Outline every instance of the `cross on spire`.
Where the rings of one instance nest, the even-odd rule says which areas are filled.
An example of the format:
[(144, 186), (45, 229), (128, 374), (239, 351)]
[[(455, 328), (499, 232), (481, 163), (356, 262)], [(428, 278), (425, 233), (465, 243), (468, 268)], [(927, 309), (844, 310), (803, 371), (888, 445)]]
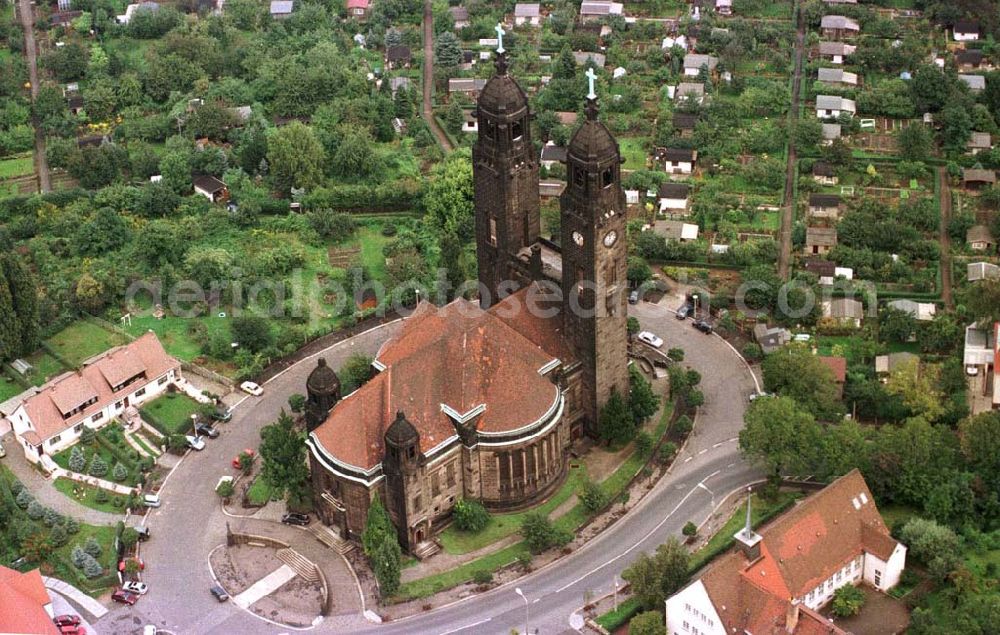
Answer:
[(497, 54), (502, 54), (506, 52), (503, 46), (503, 36), (505, 32), (501, 23), (498, 23), (495, 28), (498, 37), (498, 41)]
[(588, 79), (589, 91), (587, 95), (587, 100), (595, 100), (597, 97), (595, 90), (595, 82), (597, 78), (592, 67), (586, 71), (585, 75)]

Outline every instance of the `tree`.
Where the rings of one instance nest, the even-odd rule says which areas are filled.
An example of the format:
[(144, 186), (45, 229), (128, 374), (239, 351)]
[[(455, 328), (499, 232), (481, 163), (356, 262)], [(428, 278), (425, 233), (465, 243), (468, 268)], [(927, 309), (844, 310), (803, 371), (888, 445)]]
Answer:
[(782, 349), (766, 357), (762, 363), (764, 383), (766, 391), (793, 398), (817, 418), (836, 419), (843, 408), (840, 404), (832, 371), (806, 348), (801, 346), (787, 346)]
[(937, 374), (936, 367), (932, 366), (922, 367), (918, 359), (910, 359), (895, 369), (891, 374), (885, 386), (886, 394), (899, 396), (904, 404), (914, 415), (921, 416), (932, 423), (943, 415), (942, 396), (935, 386)]
[(761, 397), (752, 402), (744, 416), (745, 426), (739, 435), (739, 447), (744, 454), (764, 468), (775, 483), (786, 473), (801, 473), (809, 467), (819, 430), (812, 415), (806, 411), (790, 397)]
[(309, 478), (306, 462), (306, 450), (304, 434), (295, 429), (293, 419), (282, 410), (276, 423), (264, 427), (261, 431), (260, 455), (262, 460), (262, 475), (273, 486), (282, 487), (291, 492), (300, 490)]
[(622, 578), (631, 584), (633, 595), (638, 598), (642, 607), (652, 610), (663, 606), (666, 599), (680, 589), (689, 580), (689, 553), (676, 537), (671, 536), (666, 542), (660, 545), (652, 556), (646, 553), (641, 554), (622, 574)]
[(94, 536), (88, 538), (83, 547), (84, 552), (95, 558), (100, 557), (103, 549)]
[(98, 453), (95, 452), (91, 460), (88, 472), (91, 476), (102, 477), (106, 475), (108, 470), (108, 466)]
[(465, 116), (464, 111), (460, 103), (456, 100), (452, 100), (446, 109), (444, 118), (447, 129), (451, 134), (456, 135), (461, 132)]
[(992, 483), (995, 489), (1000, 481), (1000, 414), (993, 412), (985, 412), (963, 419), (959, 424), (958, 429), (961, 451), (969, 465), (988, 483)]
[(337, 212), (329, 208), (321, 208), (309, 212), (307, 216), (310, 225), (318, 235), (333, 242), (341, 242), (351, 237), (356, 229), (357, 224), (353, 216), (347, 213)]
[(468, 499), (460, 499), (455, 505), (452, 514), (456, 527), (461, 530), (472, 533), (477, 533), (485, 529), (489, 523), (491, 516), (484, 506), (479, 501)]
[(652, 271), (646, 260), (638, 256), (629, 256), (627, 260), (627, 278), (630, 284), (637, 287), (648, 280), (652, 279)]
[(628, 628), (629, 635), (666, 635), (666, 628), (664, 616), (658, 611), (646, 611), (638, 614), (629, 621)]
[(45, 511), (45, 507), (36, 500), (32, 500), (27, 507), (26, 514), (33, 520), (40, 520), (44, 515)]
[(967, 309), (980, 325), (991, 324), (996, 321), (1000, 321), (1000, 280), (996, 279), (978, 280), (966, 294), (965, 303)]
[(70, 453), (69, 468), (74, 472), (82, 473), (86, 467), (86, 457), (78, 444), (72, 448)]
[(178, 151), (167, 151), (162, 157), (159, 164), (160, 173), (162, 177), (162, 184), (178, 195), (182, 195), (190, 191), (192, 187), (192, 171), (189, 153)]
[(453, 32), (447, 31), (437, 36), (435, 44), (435, 64), (448, 71), (452, 70), (462, 63), (463, 55), (461, 43)]
[(25, 488), (20, 491), (17, 495), (15, 501), (18, 507), (25, 509), (35, 500), (31, 493)]
[(243, 348), (255, 353), (262, 351), (272, 345), (273, 339), (270, 324), (265, 318), (256, 316), (240, 316), (232, 319), (230, 327), (233, 339)]
[(698, 527), (692, 521), (688, 521), (682, 529), (682, 534), (685, 536), (692, 537), (697, 535), (698, 531)]
[(95, 557), (85, 554), (85, 556), (82, 569), (85, 576), (89, 579), (97, 578), (103, 574), (104, 570)]
[(361, 353), (355, 353), (348, 357), (339, 370), (338, 375), (342, 383), (342, 390), (345, 395), (354, 391), (369, 380), (374, 374), (372, 366), (373, 358)]
[(375, 552), (383, 535), (389, 535), (396, 536), (396, 530), (378, 495), (376, 493), (369, 506), (365, 527), (362, 537), (363, 552), (370, 558)]
[(900, 343), (907, 342), (914, 333), (916, 326), (916, 319), (910, 312), (890, 307), (883, 309), (879, 316), (879, 336), (882, 341)]
[(373, 553), (369, 557), (370, 562), (378, 583), (380, 591), (383, 597), (393, 596), (398, 591), (400, 584), (400, 578), (402, 554), (400, 546), (395, 534), (387, 534), (382, 535), (376, 544)]
[(614, 388), (612, 393), (600, 412), (598, 424), (598, 437), (609, 447), (612, 443), (626, 443), (634, 436), (636, 429), (634, 417), (625, 400)]
[(295, 120), (286, 126), (270, 130), (267, 137), (267, 157), (271, 177), (283, 192), (288, 192), (292, 187), (309, 189), (317, 187), (323, 183), (323, 166), (326, 159), (325, 151), (312, 128)]
[(966, 105), (959, 101), (954, 101), (946, 106), (936, 117), (936, 122), (942, 126), (940, 134), (942, 147), (949, 152), (956, 154), (964, 152), (972, 131), (973, 124)]
[(859, 614), (865, 603), (865, 593), (859, 588), (851, 584), (847, 584), (835, 590), (832, 605), (832, 613), (838, 617), (844, 618)]
[(577, 64), (570, 45), (568, 43), (561, 48), (557, 61), (553, 75), (553, 79), (571, 79), (575, 78), (577, 71)]
[(579, 493), (580, 500), (584, 507), (589, 513), (593, 514), (598, 512), (606, 506), (608, 502), (608, 497), (599, 484), (588, 478), (586, 478)]
[(630, 390), (628, 407), (632, 414), (637, 426), (639, 426), (648, 420), (659, 409), (659, 397), (654, 393), (650, 382), (645, 379), (635, 366), (629, 368), (630, 382)]
[(232, 480), (227, 480), (221, 482), (216, 489), (216, 493), (223, 499), (229, 499), (233, 495), (235, 491), (235, 487)]
[(39, 311), (37, 282), (21, 259), (8, 255), (0, 259), (0, 268), (9, 290), (13, 313), (16, 318), (14, 325), (19, 336), (14, 349), (15, 355), (25, 355), (31, 353), (37, 348), (39, 339)]
[(899, 533), (899, 540), (908, 546), (910, 554), (926, 564), (939, 557), (955, 561), (959, 559), (961, 551), (961, 545), (959, 537), (951, 529), (931, 520), (916, 517), (909, 520), (901, 529)]
[(306, 403), (306, 396), (297, 393), (289, 396), (288, 401), (291, 412), (298, 414), (302, 412)]
[(905, 159), (909, 161), (925, 161), (931, 154), (933, 141), (931, 135), (926, 126), (919, 124), (910, 124), (900, 132), (897, 138), (900, 154)]
[(114, 480), (119, 482), (124, 481), (128, 474), (127, 470), (121, 462), (117, 462), (114, 467), (112, 471), (112, 476)]
[(572, 538), (572, 533), (566, 530), (560, 530), (553, 525), (546, 514), (535, 511), (524, 515), (521, 525), (520, 532), (531, 552), (537, 554), (556, 546), (561, 546), (569, 542)]
[(368, 130), (345, 126), (338, 127), (339, 140), (336, 149), (330, 161), (330, 170), (332, 175), (349, 180), (367, 179), (376, 177), (383, 168), (383, 164), (374, 151), (374, 142)]

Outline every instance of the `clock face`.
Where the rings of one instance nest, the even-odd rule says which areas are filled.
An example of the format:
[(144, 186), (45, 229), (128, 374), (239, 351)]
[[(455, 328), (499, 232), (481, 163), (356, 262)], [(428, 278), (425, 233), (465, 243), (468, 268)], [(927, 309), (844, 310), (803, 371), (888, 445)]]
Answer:
[(610, 247), (614, 245), (617, 239), (617, 235), (616, 231), (612, 230), (605, 234), (603, 242), (606, 247)]
[(584, 243), (584, 239), (583, 235), (579, 232), (573, 232), (572, 237), (573, 240), (577, 245), (582, 247)]

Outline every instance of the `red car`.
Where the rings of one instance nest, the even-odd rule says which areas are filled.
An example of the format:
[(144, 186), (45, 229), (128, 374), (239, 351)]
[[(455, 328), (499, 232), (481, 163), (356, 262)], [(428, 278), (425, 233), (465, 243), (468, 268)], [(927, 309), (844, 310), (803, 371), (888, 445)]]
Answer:
[(233, 468), (237, 469), (241, 469), (241, 456), (245, 455), (249, 457), (252, 463), (255, 456), (255, 450), (248, 448), (243, 451), (240, 455), (236, 457), (232, 460), (232, 464)]
[(60, 626), (59, 629), (61, 635), (88, 635), (85, 627), (78, 625), (66, 625), (64, 626)]
[(53, 618), (55, 625), (60, 627), (65, 626), (75, 626), (79, 625), (81, 621), (80, 617), (76, 615), (64, 614), (65, 615), (60, 615)]
[(138, 596), (133, 593), (119, 589), (114, 592), (112, 596), (113, 601), (130, 605), (134, 605), (138, 601)]

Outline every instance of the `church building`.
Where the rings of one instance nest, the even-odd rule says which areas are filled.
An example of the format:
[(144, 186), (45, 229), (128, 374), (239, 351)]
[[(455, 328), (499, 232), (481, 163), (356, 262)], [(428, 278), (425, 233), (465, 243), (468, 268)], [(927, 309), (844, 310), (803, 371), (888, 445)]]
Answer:
[(526, 94), (508, 72), (508, 62), (501, 46), (496, 57), (496, 73), (481, 90), (475, 113), (480, 132), (473, 149), (476, 241), (480, 293), (478, 303), (460, 298), (441, 308), (423, 301), (374, 358), (375, 377), (343, 398), (337, 375), (322, 359), (308, 380), (307, 423), (313, 485), (319, 518), (345, 538), (358, 538), (364, 529), (370, 502), (378, 494), (396, 525), (402, 547), (421, 558), (438, 549), (431, 537), (450, 521), (452, 509), (459, 499), (476, 499), (492, 510), (515, 510), (540, 502), (559, 486), (566, 474), (568, 449), (574, 438), (593, 433), (602, 407), (613, 393), (628, 395), (625, 197), (621, 185), (621, 157), (617, 141), (600, 121), (592, 71), (585, 119), (566, 148), (568, 185), (561, 197), (561, 234), (559, 244), (541, 238), (539, 207), (539, 159), (531, 137), (531, 114)]

